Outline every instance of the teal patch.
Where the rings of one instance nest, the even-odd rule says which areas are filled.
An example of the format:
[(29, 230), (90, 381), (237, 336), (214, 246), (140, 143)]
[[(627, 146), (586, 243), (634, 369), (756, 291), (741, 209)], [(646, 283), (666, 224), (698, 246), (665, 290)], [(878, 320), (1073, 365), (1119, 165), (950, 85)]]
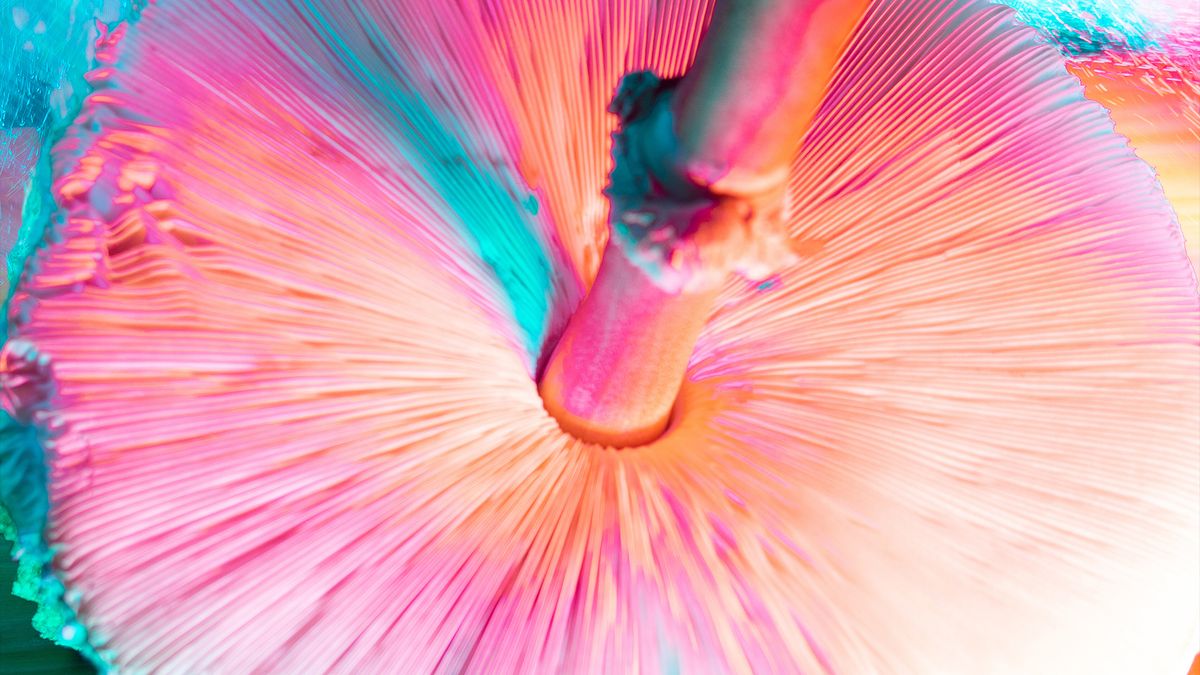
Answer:
[(1067, 55), (1081, 55), (1113, 50), (1140, 51), (1157, 44), (1160, 30), (1145, 14), (1141, 0), (1001, 0), (1016, 11), (1021, 21), (1037, 29)]
[[(11, 675), (27, 674), (31, 675), (52, 673), (64, 675), (95, 673), (97, 669), (78, 652), (55, 644), (62, 628), (70, 624), (72, 617), (62, 612), (62, 603), (50, 598), (43, 600), (42, 596), (46, 589), (53, 586), (41, 584), (44, 567), (31, 556), (23, 556), (19, 563), (5, 556), (0, 563), (0, 641), (0, 670)], [(0, 536), (11, 542), (17, 538), (15, 527), (4, 511), (0, 508)]]
[[(379, 104), (388, 124), (398, 132), (392, 140), (404, 153), (407, 165), (418, 171), (424, 180), (434, 187), (458, 230), (466, 235), (480, 259), (490, 268), (505, 291), (513, 319), (522, 333), (527, 359), (531, 371), (545, 340), (559, 278), (559, 270), (552, 260), (547, 242), (542, 241), (532, 217), (537, 214), (536, 199), (531, 210), (525, 196), (530, 190), (507, 168), (487, 158), (487, 140), (416, 92), (388, 78), (390, 73), (404, 70), (375, 51), (359, 53), (341, 37), (336, 16), (350, 17), (357, 9), (329, 11), (319, 2), (308, 0), (303, 3), (309, 21), (359, 84), (370, 90), (371, 100)], [(375, 44), (387, 44), (387, 37), (366, 17), (355, 17)]]
[[(7, 318), (12, 294), (30, 257), (44, 242), (47, 228), (59, 210), (51, 190), (53, 176), (49, 151), (77, 115), (89, 90), (83, 75), (93, 66), (93, 44), (97, 35), (96, 20), (111, 26), (137, 18), (144, 0), (19, 0), (6, 6), (7, 15), (0, 17), (0, 42), (18, 49), (18, 58), (0, 59), (0, 165), (24, 195), (21, 214), (0, 212), (0, 232), (11, 247), (6, 253), (6, 291), (2, 310)], [(105, 659), (88, 645), (86, 633), (64, 598), (65, 588), (51, 570), (52, 553), (44, 539), (49, 507), (47, 464), (41, 431), (0, 411), (0, 534), (12, 544), (12, 555), (0, 560), (0, 580), (13, 591), (0, 593), (0, 660), (5, 672), (62, 673), (108, 671)], [(32, 131), (38, 143), (19, 148), (13, 140)], [(0, 321), (0, 342), (8, 339), (10, 325)]]

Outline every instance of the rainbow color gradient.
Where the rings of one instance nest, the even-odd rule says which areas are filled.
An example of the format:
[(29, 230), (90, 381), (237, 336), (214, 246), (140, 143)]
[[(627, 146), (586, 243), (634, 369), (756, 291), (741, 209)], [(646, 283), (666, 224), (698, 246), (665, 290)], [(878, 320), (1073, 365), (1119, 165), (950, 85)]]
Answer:
[[(3, 94), (0, 227), (8, 255), (7, 319), (0, 362), (0, 530), (14, 542), (15, 583), (43, 635), (81, 652), (98, 671), (242, 673), (1171, 673), (1185, 670), (1200, 646), (1200, 358), (1200, 11), (1185, 1), (1166, 4), (877, 0), (855, 33), (788, 175), (785, 233), (795, 259), (768, 279), (729, 278), (699, 334), (670, 428), (654, 442), (621, 450), (579, 441), (547, 414), (536, 384), (540, 366), (594, 281), (609, 235), (606, 186), (617, 119), (606, 110), (622, 75), (647, 69), (669, 79), (687, 71), (713, 11), (711, 0), (181, 1), (130, 4), (62, 0), (0, 17), (20, 57), (0, 64), (21, 93)], [(0, 664), (70, 663), (47, 643), (6, 646), (0, 622)]]

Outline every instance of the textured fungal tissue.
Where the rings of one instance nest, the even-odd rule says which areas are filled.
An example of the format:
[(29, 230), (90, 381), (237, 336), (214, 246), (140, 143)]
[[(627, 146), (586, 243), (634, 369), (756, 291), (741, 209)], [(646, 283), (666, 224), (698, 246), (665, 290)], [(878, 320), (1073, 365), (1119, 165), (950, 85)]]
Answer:
[(1195, 272), (1200, 231), (1200, 10), (1193, 1), (875, 0), (853, 33), (791, 166), (782, 231), (796, 254), (766, 278), (727, 277), (697, 338), (669, 429), (647, 445), (617, 449), (587, 443), (562, 430), (539, 398), (538, 371), (595, 278), (609, 233), (606, 185), (617, 118), (607, 110), (621, 76), (645, 69), (667, 79), (685, 74), (714, 13), (709, 0), (10, 0), (0, 4), (0, 231), (8, 263), (0, 379), (0, 523), (14, 554), (1, 575), (0, 672), (227, 673), (1094, 673), (1183, 675), (1200, 647), (1200, 303)]

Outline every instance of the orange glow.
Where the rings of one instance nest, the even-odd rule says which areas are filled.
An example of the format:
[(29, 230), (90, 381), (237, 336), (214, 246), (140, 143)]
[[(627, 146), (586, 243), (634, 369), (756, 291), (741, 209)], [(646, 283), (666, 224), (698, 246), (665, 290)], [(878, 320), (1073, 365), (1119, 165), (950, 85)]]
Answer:
[(1090, 59), (1082, 58), (1069, 60), (1069, 68), (1083, 83), (1088, 97), (1101, 103), (1110, 111), (1118, 132), (1128, 137), (1136, 153), (1156, 170), (1163, 188), (1177, 215), (1186, 243), (1186, 250), (1194, 268), (1200, 271), (1200, 78), (1200, 54), (1162, 55), (1152, 51), (1145, 54), (1121, 54)]

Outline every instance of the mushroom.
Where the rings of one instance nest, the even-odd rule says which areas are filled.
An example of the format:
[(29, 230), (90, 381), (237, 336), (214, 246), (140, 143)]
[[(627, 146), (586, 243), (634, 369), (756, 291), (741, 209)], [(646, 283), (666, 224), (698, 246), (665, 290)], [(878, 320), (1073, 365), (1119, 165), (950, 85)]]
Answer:
[[(725, 4), (700, 53), (726, 54), (689, 70), (713, 6), (693, 0), (364, 3), (160, 2), (99, 40), (91, 93), (75, 125), (53, 149), (58, 212), (11, 302), (10, 339), (0, 356), (0, 382), (11, 418), (0, 459), (21, 471), (0, 482), (27, 556), (47, 562), (71, 616), (61, 636), (120, 672), (614, 672), (855, 673), (1170, 672), (1195, 653), (1200, 419), (1200, 301), (1172, 211), (1155, 179), (1052, 49), (1002, 7), (975, 0), (877, 0), (854, 29), (855, 1)], [(810, 99), (792, 109), (778, 90), (762, 108), (729, 92), (800, 72)], [(726, 148), (704, 155), (736, 119), (758, 120)], [(750, 40), (794, 24), (805, 41)], [(779, 109), (791, 112), (764, 143), (753, 138)], [(605, 374), (644, 373), (644, 389)], [(801, 64), (780, 76), (765, 63)]]

